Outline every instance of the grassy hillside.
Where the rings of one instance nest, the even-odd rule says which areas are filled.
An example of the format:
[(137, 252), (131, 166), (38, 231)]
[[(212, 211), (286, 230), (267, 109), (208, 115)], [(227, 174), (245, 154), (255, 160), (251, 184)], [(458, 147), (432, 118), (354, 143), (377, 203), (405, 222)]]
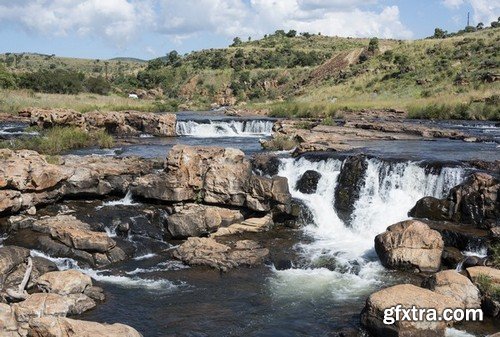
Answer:
[[(184, 55), (171, 52), (164, 57), (146, 62), (124, 58), (108, 61), (69, 59), (50, 56), (27, 54), (12, 61), (12, 55), (0, 55), (0, 86), (9, 87), (16, 92), (15, 88), (25, 88), (37, 91), (47, 91), (47, 87), (26, 75), (38, 71), (34, 77), (61, 77), (64, 88), (72, 92), (95, 92), (124, 97), (129, 90), (162, 88), (164, 97), (157, 97), (157, 108), (174, 108), (180, 105), (193, 109), (205, 109), (213, 105), (230, 105), (245, 104), (250, 107), (270, 109), (274, 116), (330, 116), (361, 108), (395, 108), (408, 110), (411, 117), (500, 119), (499, 102), (500, 84), (500, 28), (488, 28), (472, 32), (462, 32), (453, 36), (412, 41), (343, 38), (278, 31), (259, 40), (244, 42), (237, 38), (229, 48), (203, 50)], [(83, 83), (80, 87), (66, 86), (74, 79)], [(112, 90), (93, 91), (93, 86), (105, 87), (108, 84)], [(152, 103), (140, 102), (141, 108), (150, 111)], [(93, 105), (83, 105), (82, 111)], [(70, 72), (81, 73), (72, 77)], [(125, 102), (127, 106), (138, 102)], [(99, 104), (105, 109), (108, 104)]]

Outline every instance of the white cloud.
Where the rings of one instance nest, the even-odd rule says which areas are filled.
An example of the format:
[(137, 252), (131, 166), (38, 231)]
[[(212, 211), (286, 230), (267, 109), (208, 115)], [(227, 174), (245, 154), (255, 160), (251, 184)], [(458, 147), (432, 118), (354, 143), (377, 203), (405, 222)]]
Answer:
[(89, 36), (102, 38), (122, 48), (142, 34), (163, 34), (178, 42), (202, 33), (209, 33), (225, 37), (246, 36), (258, 37), (278, 29), (292, 29), (330, 35), (349, 36), (377, 36), (389, 38), (407, 38), (413, 36), (400, 20), (398, 6), (390, 6), (376, 10), (372, 9), (377, 0), (197, 0), (24, 0), (15, 1), (0, 0), (0, 27), (7, 23), (19, 25), (29, 32), (58, 36)]
[(468, 4), (472, 7), (473, 14), (472, 16), (473, 24), (476, 24), (482, 21), (485, 25), (489, 25), (492, 21), (496, 21), (500, 12), (500, 1), (496, 0), (442, 0), (444, 6), (453, 9), (460, 9), (463, 5)]
[(19, 24), (27, 31), (50, 35), (63, 36), (74, 34), (82, 36), (96, 36), (111, 40), (118, 45), (124, 45), (133, 39), (141, 28), (141, 21), (152, 19), (153, 13), (151, 9), (140, 2), (129, 2), (125, 0), (76, 0), (72, 1), (66, 0), (37, 0), (9, 1), (1, 0), (0, 5), (0, 23), (9, 22)]

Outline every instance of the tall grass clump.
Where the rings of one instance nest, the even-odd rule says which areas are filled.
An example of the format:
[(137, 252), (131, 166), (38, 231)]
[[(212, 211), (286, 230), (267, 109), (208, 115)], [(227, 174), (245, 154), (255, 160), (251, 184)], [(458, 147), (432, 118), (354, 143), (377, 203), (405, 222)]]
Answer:
[(55, 127), (47, 130), (41, 131), (40, 135), (32, 137), (25, 137), (12, 140), (8, 140), (0, 142), (0, 148), (10, 148), (16, 150), (24, 149), (33, 150), (46, 155), (56, 155), (74, 149), (96, 146), (103, 148), (109, 148), (113, 146), (114, 142), (113, 137), (103, 130), (88, 132), (79, 128), (73, 127)]
[(496, 121), (500, 120), (500, 99), (498, 95), (490, 97), (478, 102), (472, 101), (465, 103), (457, 103), (453, 104), (445, 103), (417, 104), (410, 105), (408, 109), (408, 117), (414, 119), (452, 119), (475, 120), (492, 120)]

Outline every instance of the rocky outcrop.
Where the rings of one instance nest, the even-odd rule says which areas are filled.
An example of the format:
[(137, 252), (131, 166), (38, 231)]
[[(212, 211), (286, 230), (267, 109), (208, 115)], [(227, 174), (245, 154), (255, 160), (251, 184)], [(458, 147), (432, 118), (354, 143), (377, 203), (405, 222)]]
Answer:
[(124, 324), (112, 324), (112, 325), (86, 321), (69, 319), (70, 318), (52, 317), (48, 317), (36, 318), (31, 320), (29, 326), (29, 333), (33, 336), (42, 337), (83, 337), (87, 336), (98, 337), (142, 337), (142, 335), (134, 329)]
[(429, 289), (439, 294), (453, 298), (462, 303), (463, 308), (481, 308), (481, 300), (480, 293), (477, 287), (466, 277), (454, 270), (445, 270), (435, 274), (425, 281), (424, 285)]
[(272, 210), (281, 213), (289, 213), (291, 199), (286, 178), (278, 177), (268, 178), (252, 174), (251, 164), (242, 151), (230, 148), (210, 147), (190, 147), (176, 144), (170, 152), (165, 164), (164, 173), (147, 175), (137, 179), (132, 190), (134, 194), (142, 198), (173, 202), (199, 202), (210, 204), (244, 207), (254, 211), (265, 212)]
[(350, 218), (354, 210), (354, 204), (359, 198), (359, 194), (364, 182), (365, 173), (368, 166), (365, 156), (360, 155), (358, 156), (348, 157), (343, 163), (338, 179), (337, 185), (335, 191), (334, 206), (337, 212), (337, 214), (345, 223), (349, 223)]
[(423, 222), (412, 220), (408, 220), (393, 225), (387, 228), (385, 232), (376, 236), (375, 241), (375, 249), (383, 265), (386, 267), (394, 269), (416, 269), (422, 272), (429, 272), (436, 271), (440, 268), (441, 258), (444, 246), (440, 233), (431, 229)]
[(93, 231), (88, 224), (81, 221), (71, 215), (60, 215), (52, 217), (46, 217), (39, 219), (24, 217), (15, 218), (11, 220), (10, 230), (15, 231), (30, 230), (29, 234), (19, 238), (12, 232), (13, 240), (28, 248), (39, 249), (56, 257), (71, 257), (89, 264), (93, 266), (101, 266), (126, 259), (126, 254), (106, 233)]
[(268, 248), (261, 248), (255, 241), (247, 240), (241, 240), (230, 246), (225, 244), (219, 243), (213, 238), (198, 238), (190, 237), (183, 244), (173, 251), (173, 256), (178, 259), (190, 265), (196, 265), (207, 266), (225, 271), (238, 266), (254, 266), (262, 263), (269, 253)]
[[(405, 309), (410, 309), (414, 306), (418, 309), (435, 309), (440, 316), (445, 308), (462, 308), (462, 303), (451, 297), (442, 295), (438, 293), (409, 284), (403, 284), (390, 287), (371, 294), (367, 300), (361, 315), (362, 324), (376, 337), (398, 336), (405, 337), (416, 337), (420, 336), (433, 337), (443, 337), (447, 326), (446, 322), (428, 320), (425, 316), (423, 320), (401, 320), (401, 314), (400, 319), (384, 324), (385, 310), (399, 306)], [(396, 317), (394, 311), (392, 318)]]
[(441, 200), (429, 197), (419, 200), (413, 209), (408, 214), (413, 217), (424, 218), (432, 220), (445, 220), (472, 225), (476, 227), (485, 229), (500, 226), (500, 182), (492, 176), (484, 173), (474, 173), (463, 183), (453, 188), (450, 192), (447, 198)]
[(170, 234), (173, 238), (179, 239), (198, 236), (203, 236), (216, 231), (222, 226), (226, 227), (232, 224), (243, 220), (243, 214), (238, 210), (233, 210), (214, 206), (210, 206), (198, 204), (187, 204), (173, 208), (175, 212), (167, 218), (167, 227)]
[(38, 288), (45, 292), (54, 293), (61, 295), (67, 295), (75, 293), (84, 293), (86, 289), (92, 287), (92, 281), (89, 276), (75, 270), (67, 270), (65, 271), (56, 271), (47, 273), (38, 278), (37, 283)]
[(240, 223), (236, 223), (231, 225), (227, 227), (223, 227), (219, 228), (216, 232), (210, 235), (210, 237), (216, 237), (230, 235), (238, 234), (248, 232), (255, 233), (268, 231), (274, 223), (271, 215), (267, 215), (261, 218), (250, 218), (245, 220)]
[(481, 276), (481, 275), (489, 278), (494, 285), (500, 286), (500, 270), (495, 268), (484, 266), (477, 266), (475, 267), (467, 268), (467, 272), (469, 276), (473, 282), (477, 282), (479, 277)]
[(497, 318), (500, 318), (500, 270), (494, 268), (483, 266), (474, 266), (466, 269), (468, 276), (476, 286), (477, 285), (481, 293), (481, 307), (485, 315)]
[(136, 158), (115, 158), (92, 156), (83, 157), (77, 156), (69, 156), (61, 157), (58, 164), (48, 163), (45, 157), (33, 151), (26, 150), (14, 151), (6, 149), (0, 149), (0, 213), (14, 213), (40, 205), (52, 203), (66, 197), (83, 196), (103, 196), (111, 194), (125, 194), (130, 184), (137, 176), (142, 175), (152, 170), (152, 163)]
[(296, 189), (305, 194), (312, 194), (316, 192), (318, 183), (321, 178), (321, 174), (320, 173), (313, 170), (307, 170), (301, 177), (297, 182), (296, 187)]
[(156, 136), (176, 136), (176, 114), (157, 114), (134, 111), (106, 112), (95, 111), (86, 113), (82, 113), (69, 109), (52, 109), (28, 108), (18, 112), (21, 116), (29, 118), (32, 125), (36, 125), (43, 128), (48, 128), (56, 126), (70, 126), (79, 127), (87, 130), (104, 129), (112, 134), (121, 135), (138, 135), (142, 133), (146, 133)]

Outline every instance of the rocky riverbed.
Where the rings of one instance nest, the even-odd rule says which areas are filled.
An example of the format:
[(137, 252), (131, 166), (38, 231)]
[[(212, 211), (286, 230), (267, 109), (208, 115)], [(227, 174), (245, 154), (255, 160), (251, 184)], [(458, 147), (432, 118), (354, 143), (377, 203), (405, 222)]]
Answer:
[[(479, 127), (464, 128), (407, 122), (396, 115), (383, 121), (377, 116), (362, 115), (333, 126), (314, 125), (315, 121), (276, 121), (271, 119), (194, 117), (188, 114), (150, 116), (145, 121), (139, 112), (82, 115), (71, 111), (26, 110), (21, 115), (37, 126), (71, 125), (87, 129), (104, 128), (122, 138), (123, 142), (136, 142), (143, 134), (170, 138), (169, 145), (154, 148), (155, 156), (138, 157), (68, 154), (51, 159), (30, 150), (0, 150), (0, 267), (1, 271), (0, 326), (5, 336), (190, 336), (194, 335), (313, 336), (441, 336), (460, 335), (456, 328), (479, 337), (499, 332), (500, 302), (494, 290), (500, 287), (498, 261), (500, 205), (499, 156), (495, 149), (498, 133), (486, 133)], [(396, 149), (398, 141), (426, 142), (434, 138), (436, 145), (451, 139), (465, 145), (493, 146), (490, 158), (460, 158), (460, 147), (453, 160), (436, 160), (421, 153), (419, 162), (404, 153), (376, 155), (363, 149), (370, 141), (381, 141)], [(422, 307), (483, 308), (486, 320), (481, 324), (457, 322), (454, 330), (442, 322), (397, 322), (389, 326), (382, 323), (384, 309), (397, 304)], [(260, 137), (269, 140), (279, 134), (296, 139), (298, 146), (291, 154), (247, 151), (257, 145)], [(242, 148), (198, 145), (202, 143), (244, 144)], [(140, 153), (151, 151), (146, 141)]]

